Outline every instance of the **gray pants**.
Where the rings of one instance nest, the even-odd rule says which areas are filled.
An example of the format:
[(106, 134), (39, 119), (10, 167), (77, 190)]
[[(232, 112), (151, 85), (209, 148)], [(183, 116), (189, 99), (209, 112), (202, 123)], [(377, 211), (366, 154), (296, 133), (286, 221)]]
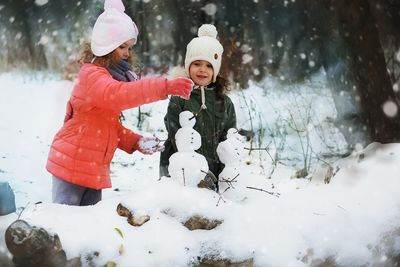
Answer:
[(78, 206), (84, 206), (93, 205), (100, 201), (102, 197), (102, 191), (77, 185), (63, 180), (53, 176), (52, 183), (52, 202), (54, 203), (71, 205)]

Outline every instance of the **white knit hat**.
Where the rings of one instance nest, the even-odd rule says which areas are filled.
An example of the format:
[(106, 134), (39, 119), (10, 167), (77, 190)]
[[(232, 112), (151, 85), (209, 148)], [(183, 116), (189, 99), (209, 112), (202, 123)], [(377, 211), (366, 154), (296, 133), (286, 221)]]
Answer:
[(193, 61), (200, 60), (204, 60), (210, 63), (213, 67), (213, 82), (215, 82), (221, 66), (221, 61), (223, 50), (223, 48), (219, 41), (216, 39), (217, 35), (217, 31), (215, 26), (210, 24), (203, 24), (198, 30), (198, 37), (192, 39), (187, 46), (185, 61), (185, 69), (188, 74), (190, 65)]
[(134, 39), (134, 43), (136, 43), (138, 32), (137, 26), (128, 15), (124, 13), (125, 9), (122, 0), (105, 0), (104, 7), (104, 11), (97, 19), (92, 31), (91, 42), (91, 47), (92, 51), (95, 56), (103, 56), (111, 52), (130, 39)]

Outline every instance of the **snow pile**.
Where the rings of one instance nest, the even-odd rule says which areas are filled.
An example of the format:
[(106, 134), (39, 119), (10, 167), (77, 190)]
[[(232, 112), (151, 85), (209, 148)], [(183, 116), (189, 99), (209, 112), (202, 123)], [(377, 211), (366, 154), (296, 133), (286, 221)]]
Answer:
[[(272, 161), (263, 151), (244, 155), (236, 168), (240, 174), (235, 184), (222, 195), (209, 190), (183, 186), (167, 178), (158, 179), (158, 165), (159, 155), (146, 156), (139, 153), (130, 156), (119, 151), (115, 156), (112, 168), (113, 189), (104, 190), (103, 201), (93, 207), (74, 207), (51, 204), (51, 177), (44, 169), (49, 145), (54, 134), (61, 125), (67, 100), (72, 84), (64, 81), (50, 81), (24, 80), (17, 76), (2, 74), (0, 78), (0, 83), (4, 85), (0, 91), (0, 112), (12, 116), (4, 116), (0, 123), (0, 179), (9, 181), (16, 194), (19, 214), (25, 205), (21, 218), (36, 226), (58, 234), (68, 258), (82, 255), (82, 260), (93, 257), (95, 264), (102, 265), (111, 260), (121, 266), (187, 266), (198, 262), (198, 257), (231, 259), (237, 261), (253, 258), (255, 266), (308, 266), (314, 258), (325, 259), (331, 255), (340, 266), (362, 266), (389, 259), (383, 255), (376, 259), (376, 247), (385, 235), (399, 227), (400, 198), (398, 192), (400, 185), (399, 174), (400, 144), (385, 145), (373, 144), (332, 165), (335, 174), (328, 185), (323, 182), (326, 170), (322, 168), (314, 173), (313, 179), (290, 179), (294, 169), (282, 164), (276, 165), (271, 179), (266, 178)], [(151, 132), (163, 140), (163, 116), (166, 110), (167, 100), (142, 107), (142, 112), (149, 114), (140, 133)], [(182, 224), (195, 214), (223, 222), (212, 230), (189, 230)], [(150, 215), (150, 220), (138, 228), (130, 225), (125, 218), (117, 215), (116, 208), (120, 202), (137, 216)], [(240, 107), (241, 92), (234, 92), (232, 98), (238, 110), (239, 128), (249, 121)], [(0, 237), (11, 222), (17, 218), (16, 214), (0, 217)], [(249, 94), (261, 104), (267, 95), (255, 86), (244, 94)], [(270, 117), (268, 107), (264, 106), (260, 111), (260, 118)], [(399, 237), (395, 236), (393, 251), (400, 252)], [(136, 116), (137, 109), (124, 113), (128, 119)], [(2, 237), (0, 243), (0, 254), (7, 252)], [(276, 104), (285, 99), (272, 99), (270, 93), (268, 101)], [(262, 141), (267, 144), (268, 138)]]

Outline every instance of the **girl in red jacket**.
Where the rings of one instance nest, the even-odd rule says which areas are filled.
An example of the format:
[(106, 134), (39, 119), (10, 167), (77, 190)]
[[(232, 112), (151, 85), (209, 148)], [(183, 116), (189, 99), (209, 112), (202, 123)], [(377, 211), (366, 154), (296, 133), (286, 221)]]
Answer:
[(192, 88), (191, 80), (184, 78), (169, 80), (162, 78), (156, 78), (137, 80), (129, 68), (127, 61), (130, 55), (130, 50), (137, 40), (138, 30), (135, 24), (128, 15), (124, 14), (125, 9), (121, 0), (106, 0), (103, 13), (98, 17), (93, 29), (89, 53), (86, 51), (86, 61), (81, 68), (78, 74), (78, 79), (67, 105), (67, 111), (63, 126), (56, 135), (50, 149), (46, 168), (53, 176), (52, 194), (54, 203), (84, 206), (96, 204), (101, 198), (102, 189), (111, 187), (110, 174), (110, 163), (117, 147), (130, 154), (137, 150), (145, 154), (150, 154), (162, 150), (162, 146), (150, 146), (155, 141), (148, 137), (143, 137), (122, 126), (119, 120), (119, 116), (123, 110), (167, 98), (167, 95), (175, 95), (188, 99)]

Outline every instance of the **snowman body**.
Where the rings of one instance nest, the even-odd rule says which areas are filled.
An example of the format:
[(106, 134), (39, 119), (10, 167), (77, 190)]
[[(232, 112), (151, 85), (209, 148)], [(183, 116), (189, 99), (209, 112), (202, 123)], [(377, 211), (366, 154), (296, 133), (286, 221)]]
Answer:
[(238, 131), (232, 128), (228, 130), (227, 139), (219, 144), (217, 148), (217, 153), (219, 158), (221, 162), (225, 164), (225, 167), (219, 175), (219, 191), (222, 192), (231, 185), (234, 185), (237, 181), (240, 174), (240, 167), (242, 159), (243, 144), (240, 140), (240, 136), (236, 132)]
[(168, 169), (169, 173), (174, 180), (186, 186), (196, 187), (206, 174), (208, 170), (208, 164), (204, 156), (194, 151), (201, 147), (201, 136), (193, 127), (196, 121), (193, 114), (189, 111), (182, 111), (179, 116), (179, 120), (181, 127), (177, 132), (175, 136), (175, 140), (178, 152), (174, 153), (169, 160), (170, 163)]

